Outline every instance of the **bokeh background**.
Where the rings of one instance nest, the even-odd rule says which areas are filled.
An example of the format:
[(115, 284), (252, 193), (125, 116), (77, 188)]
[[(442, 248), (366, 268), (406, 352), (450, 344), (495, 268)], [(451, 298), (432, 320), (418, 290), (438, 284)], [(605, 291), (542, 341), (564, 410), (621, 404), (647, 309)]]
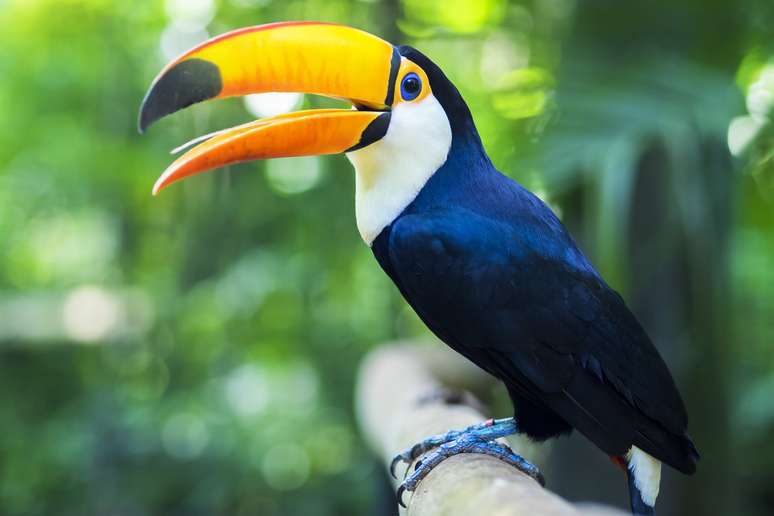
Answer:
[[(441, 65), (466, 97), (493, 163), (550, 202), (612, 285), (623, 293), (670, 363), (689, 406), (692, 433), (703, 456), (697, 476), (686, 478), (667, 471), (659, 514), (765, 515), (774, 513), (774, 135), (770, 116), (774, 105), (774, 4), (769, 0), (699, 0), (624, 2), (617, 0), (181, 0), (126, 2), (103, 0), (0, 0), (0, 443), (0, 513), (8, 515), (333, 515), (396, 514), (381, 465), (368, 454), (352, 417), (353, 384), (359, 359), (380, 342), (427, 334), (360, 241), (354, 224), (352, 171), (344, 156), (292, 159), (244, 165), (191, 180), (151, 198), (150, 185), (172, 159), (167, 151), (192, 137), (268, 114), (337, 103), (319, 98), (271, 94), (198, 106), (161, 122), (142, 138), (136, 131), (136, 110), (151, 79), (168, 59), (209, 36), (243, 26), (288, 19), (339, 21), (423, 50)], [(593, 500), (626, 506), (621, 474), (580, 438), (557, 444), (550, 465), (549, 487), (574, 500)]]

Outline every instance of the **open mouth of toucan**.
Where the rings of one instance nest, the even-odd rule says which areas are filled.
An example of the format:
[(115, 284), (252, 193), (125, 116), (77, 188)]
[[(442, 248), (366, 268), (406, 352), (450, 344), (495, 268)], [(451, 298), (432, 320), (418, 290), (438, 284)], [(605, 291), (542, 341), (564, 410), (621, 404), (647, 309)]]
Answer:
[(348, 101), (355, 109), (327, 109), (305, 110), (262, 119), (200, 137), (177, 149), (187, 151), (170, 165), (153, 186), (154, 194), (174, 182), (189, 176), (231, 164), (260, 159), (344, 153), (360, 149), (382, 138), (386, 133), (390, 120), (390, 108), (394, 101), (396, 80), (401, 63), (400, 55), (394, 46), (368, 33), (344, 26), (312, 22), (283, 22), (238, 30), (214, 38), (190, 50), (167, 65), (154, 80), (140, 108), (139, 128), (142, 133), (156, 120), (196, 103), (212, 99), (267, 92), (295, 92), (321, 95)]

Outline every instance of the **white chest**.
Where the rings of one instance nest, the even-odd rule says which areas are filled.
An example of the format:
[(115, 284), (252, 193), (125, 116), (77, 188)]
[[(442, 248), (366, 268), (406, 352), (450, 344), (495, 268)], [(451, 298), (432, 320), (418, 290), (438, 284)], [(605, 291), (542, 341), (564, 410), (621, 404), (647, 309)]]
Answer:
[(388, 130), (382, 139), (364, 148), (346, 155), (356, 170), (356, 216), (358, 229), (364, 242), (369, 246), (382, 230), (399, 216), (402, 211), (414, 200), (427, 181), (445, 162), (451, 145), (452, 136), (448, 119), (440, 103), (431, 94), (419, 103), (401, 103), (392, 110)]

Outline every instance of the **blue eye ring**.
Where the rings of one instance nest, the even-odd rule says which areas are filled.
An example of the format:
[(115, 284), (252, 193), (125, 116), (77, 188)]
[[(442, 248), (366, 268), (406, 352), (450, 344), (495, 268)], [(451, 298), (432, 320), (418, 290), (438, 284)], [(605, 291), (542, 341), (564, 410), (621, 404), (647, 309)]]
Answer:
[(422, 90), (422, 82), (419, 76), (415, 73), (411, 72), (404, 76), (401, 82), (401, 98), (406, 101), (411, 101), (417, 98)]

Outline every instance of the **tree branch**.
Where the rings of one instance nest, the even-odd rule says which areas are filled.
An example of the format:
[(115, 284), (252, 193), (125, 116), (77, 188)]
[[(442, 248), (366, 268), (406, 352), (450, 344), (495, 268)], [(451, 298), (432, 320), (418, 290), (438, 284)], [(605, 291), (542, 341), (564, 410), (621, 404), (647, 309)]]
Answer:
[[(471, 366), (461, 370), (459, 357), (436, 346), (394, 344), (377, 349), (366, 357), (360, 369), (356, 397), (358, 419), (362, 431), (372, 448), (388, 465), (393, 455), (425, 437), (481, 422), (487, 418), (469, 404), (450, 404), (439, 394), (446, 390), (441, 378), (448, 376), (450, 368), (456, 368), (457, 374), (470, 375)], [(461, 454), (445, 460), (420, 483), (413, 494), (406, 494), (408, 516), (467, 516), (474, 514), (505, 516), (539, 515), (548, 516), (622, 516), (622, 512), (602, 507), (573, 505), (547, 490), (523, 473), (493, 457), (475, 454)], [(508, 440), (514, 451), (531, 459), (534, 455), (526, 438)], [(480, 380), (482, 375), (473, 372), (472, 378)]]

